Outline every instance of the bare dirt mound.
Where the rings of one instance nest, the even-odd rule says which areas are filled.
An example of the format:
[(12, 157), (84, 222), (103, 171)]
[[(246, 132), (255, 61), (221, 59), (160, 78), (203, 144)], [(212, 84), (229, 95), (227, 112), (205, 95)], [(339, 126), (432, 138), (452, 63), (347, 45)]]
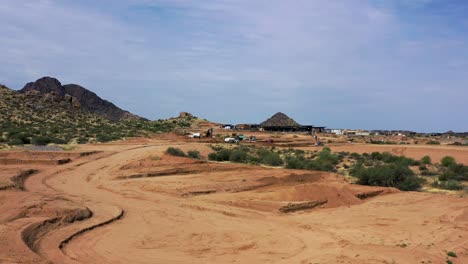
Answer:
[(0, 190), (16, 189), (25, 191), (24, 183), (27, 178), (34, 174), (38, 172), (38, 170), (33, 169), (30, 169), (19, 172), (17, 175), (10, 177), (8, 182), (6, 182), (3, 179), (3, 183), (0, 183)]
[(22, 239), (24, 242), (32, 251), (37, 252), (36, 245), (37, 243), (46, 233), (51, 231), (73, 223), (76, 221), (81, 221), (91, 217), (93, 213), (87, 208), (83, 209), (79, 209), (69, 210), (63, 212), (58, 216), (53, 218), (47, 219), (37, 223), (30, 225), (23, 230), (21, 234)]

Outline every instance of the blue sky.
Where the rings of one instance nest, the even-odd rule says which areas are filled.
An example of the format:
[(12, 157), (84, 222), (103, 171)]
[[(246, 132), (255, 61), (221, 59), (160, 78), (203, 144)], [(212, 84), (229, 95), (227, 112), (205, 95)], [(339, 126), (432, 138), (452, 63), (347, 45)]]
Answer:
[(278, 111), (286, 113), (300, 123), (342, 128), (387, 129), (406, 129), (420, 131), (468, 131), (468, 0), (335, 0), (298, 0), (292, 1), (268, 0), (185, 0), (77, 0), (0, 0), (0, 83), (19, 90), (27, 82), (46, 76), (56, 77), (63, 83), (77, 83), (125, 109), (150, 119), (167, 118), (185, 110), (209, 120), (230, 123), (259, 123)]

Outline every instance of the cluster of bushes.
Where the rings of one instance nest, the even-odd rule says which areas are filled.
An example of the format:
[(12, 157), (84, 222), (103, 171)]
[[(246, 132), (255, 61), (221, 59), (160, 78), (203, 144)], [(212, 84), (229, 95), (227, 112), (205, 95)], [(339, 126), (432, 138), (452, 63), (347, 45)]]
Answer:
[(426, 156), (421, 159), (419, 169), (421, 175), (428, 176), (433, 176), (438, 175), (437, 179), (431, 185), (432, 187), (441, 189), (452, 190), (461, 190), (464, 188), (460, 181), (468, 181), (468, 166), (461, 164), (457, 163), (453, 157), (449, 156), (443, 157), (440, 162), (440, 164), (436, 164), (433, 166), (437, 170), (428, 170), (427, 165), (433, 164), (429, 156)]
[(186, 153), (182, 150), (178, 148), (172, 147), (170, 147), (166, 149), (166, 154), (174, 156), (183, 157), (189, 157), (195, 159), (200, 159), (201, 157), (200, 152), (196, 150), (190, 150)]
[(218, 146), (212, 146), (212, 148), (215, 152), (209, 154), (208, 157), (209, 160), (220, 161), (229, 161), (233, 162), (242, 163), (263, 164), (273, 166), (283, 166), (284, 162), (279, 153), (273, 149), (261, 148), (256, 148), (243, 146), (239, 146), (234, 148), (225, 148)]
[(336, 165), (343, 159), (339, 155), (333, 154), (329, 148), (324, 148), (323, 150), (317, 153), (317, 155), (313, 155), (309, 158), (307, 158), (303, 155), (289, 155), (285, 157), (286, 164), (286, 168), (293, 169), (317, 170), (324, 171), (336, 171)]
[(426, 143), (428, 145), (440, 145), (440, 142), (435, 140), (431, 140)]
[(292, 149), (277, 150), (274, 148), (269, 149), (265, 148), (259, 148), (240, 146), (230, 149), (217, 146), (211, 146), (215, 152), (209, 154), (208, 159), (216, 161), (228, 161), (242, 163), (263, 164), (273, 166), (281, 166), (285, 165), (286, 168), (291, 169), (317, 170), (324, 171), (336, 171), (336, 165), (343, 160), (343, 154), (333, 154), (329, 148), (324, 148), (322, 151), (313, 153), (306, 153), (305, 151)]
[(409, 168), (407, 164), (400, 162), (395, 162), (397, 163), (380, 165), (366, 168), (360, 162), (351, 168), (350, 173), (353, 176), (358, 178), (358, 184), (374, 186), (378, 186), (393, 187), (406, 191), (411, 191), (419, 189), (425, 180), (421, 178), (416, 176), (413, 171)]
[(41, 145), (46, 145), (51, 143), (58, 144), (67, 144), (73, 142), (80, 144), (84, 144), (92, 141), (99, 142), (107, 142), (135, 136), (144, 136), (150, 133), (162, 133), (174, 131), (175, 129), (190, 126), (193, 120), (176, 118), (165, 120), (151, 121), (141, 120), (137, 120), (114, 122), (108, 120), (88, 113), (77, 113), (76, 116), (62, 118), (62, 122), (56, 121), (57, 117), (51, 117), (45, 120), (37, 119), (27, 122), (23, 121), (13, 122), (6, 120), (0, 120), (0, 129), (3, 133), (0, 137), (0, 143), (11, 145), (24, 145), (28, 144)]
[(431, 160), (430, 156), (426, 156), (428, 155), (424, 156), (421, 160), (421, 163), (427, 165), (432, 164), (432, 160)]
[[(409, 166), (416, 166), (420, 165), (420, 162), (413, 159), (407, 157), (401, 156), (392, 155), (391, 153), (387, 152), (379, 153), (381, 152), (374, 152), (370, 154), (370, 159), (374, 161), (381, 161), (384, 163), (396, 163), (403, 164)], [(364, 153), (363, 156), (368, 158), (368, 154)]]
[(432, 183), (432, 187), (441, 189), (450, 190), (462, 190), (464, 187), (460, 182), (452, 180), (447, 180), (449, 181), (435, 181)]
[(462, 164), (457, 163), (455, 159), (453, 157), (447, 156), (441, 159), (441, 166), (438, 170), (442, 173), (439, 177), (440, 182), (441, 181), (447, 181), (451, 180), (460, 181), (468, 181), (468, 166), (466, 166)]
[[(393, 187), (405, 191), (412, 191), (420, 189), (422, 185), (426, 180), (416, 175), (410, 168), (410, 166), (417, 166), (422, 175), (440, 175), (437, 181), (432, 184), (433, 187), (452, 190), (460, 190), (464, 186), (458, 181), (463, 180), (468, 180), (468, 167), (458, 163), (451, 157), (444, 157), (441, 161), (441, 165), (432, 165), (432, 161), (429, 156), (425, 156), (420, 160), (416, 160), (406, 157), (393, 155), (387, 152), (382, 153), (378, 152), (360, 154), (356, 153), (343, 152), (333, 153), (330, 149), (325, 147), (320, 151), (306, 151), (294, 149), (286, 149), (278, 150), (274, 148), (260, 148), (252, 146), (239, 146), (226, 148), (220, 145), (211, 146), (214, 151), (208, 155), (208, 160), (219, 161), (227, 161), (241, 163), (263, 164), (275, 166), (283, 166), (289, 169), (316, 170), (336, 172), (339, 167), (339, 164), (343, 164), (343, 168), (349, 171), (350, 175), (356, 177), (358, 184), (374, 186)], [(177, 149), (171, 150), (167, 149), (169, 154), (179, 156), (187, 156), (184, 152)], [(435, 171), (431, 168), (439, 168)], [(352, 165), (347, 165), (348, 161)], [(431, 170), (427, 167), (430, 165)]]
[(367, 143), (373, 144), (377, 144), (382, 145), (382, 144), (393, 145), (397, 144), (397, 142), (391, 141), (374, 140), (373, 140), (371, 140)]

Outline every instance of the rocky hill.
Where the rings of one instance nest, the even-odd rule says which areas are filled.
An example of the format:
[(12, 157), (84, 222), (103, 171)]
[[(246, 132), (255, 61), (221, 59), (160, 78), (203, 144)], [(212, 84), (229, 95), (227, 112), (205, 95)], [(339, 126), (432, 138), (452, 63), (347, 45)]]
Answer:
[(169, 132), (177, 128), (190, 127), (196, 118), (190, 117), (151, 121), (133, 115), (100, 98), (93, 93), (81, 87), (71, 86), (62, 86), (58, 80), (51, 78), (43, 78), (33, 83), (28, 84), (20, 91), (16, 91), (0, 84), (0, 147), (7, 145), (20, 145), (27, 144), (44, 145), (50, 143), (62, 144), (71, 143), (104, 142), (129, 137), (150, 135), (150, 133)]
[(261, 123), (260, 122), (260, 127), (269, 127), (273, 126), (277, 127), (288, 126), (292, 126), (297, 127), (302, 126), (299, 124), (291, 118), (284, 114), (285, 113), (278, 112), (270, 118), (265, 121)]
[(19, 91), (25, 94), (39, 94), (57, 97), (57, 100), (65, 100), (70, 102), (74, 105), (78, 107), (83, 111), (97, 114), (108, 119), (113, 121), (128, 120), (138, 120), (142, 118), (127, 111), (123, 110), (112, 103), (99, 97), (99, 96), (83, 87), (75, 84), (62, 85), (59, 80), (49, 77), (44, 77), (33, 82), (27, 84)]

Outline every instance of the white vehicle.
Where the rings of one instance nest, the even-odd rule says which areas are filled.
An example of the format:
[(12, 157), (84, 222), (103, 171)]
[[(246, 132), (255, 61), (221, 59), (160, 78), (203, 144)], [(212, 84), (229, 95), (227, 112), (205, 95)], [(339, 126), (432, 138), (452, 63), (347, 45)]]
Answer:
[(237, 143), (238, 141), (238, 139), (230, 137), (227, 137), (223, 140), (227, 143)]
[(188, 136), (191, 138), (201, 138), (201, 134), (199, 133), (193, 133)]

